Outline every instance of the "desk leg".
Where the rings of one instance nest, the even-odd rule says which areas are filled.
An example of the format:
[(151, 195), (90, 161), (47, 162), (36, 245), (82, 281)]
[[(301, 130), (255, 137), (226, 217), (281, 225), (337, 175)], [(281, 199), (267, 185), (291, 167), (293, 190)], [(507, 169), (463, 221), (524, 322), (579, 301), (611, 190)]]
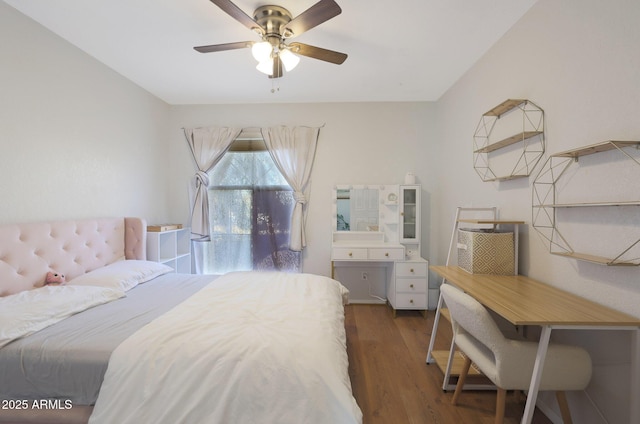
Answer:
[[(636, 399), (640, 398), (640, 328), (632, 332), (631, 341), (631, 376), (630, 399)], [(640, 422), (640, 402), (632, 401), (630, 407), (630, 422)]]
[(524, 414), (521, 423), (524, 424), (531, 424), (536, 404), (538, 391), (540, 384), (545, 359), (549, 344), (552, 327), (550, 326), (543, 326), (539, 342), (532, 378), (527, 396), (527, 399)]
[(431, 355), (433, 350), (437, 331), (439, 322), (441, 308), (443, 304), (443, 297), (441, 293), (440, 293), (438, 302), (435, 314), (433, 327), (430, 339), (426, 361), (427, 364), (431, 363), (433, 359)]
[(444, 375), (442, 390), (445, 391), (449, 388), (450, 383), (451, 371), (455, 354), (455, 348), (456, 350), (455, 341), (455, 336), (452, 340), (450, 348), (449, 355), (446, 368)]

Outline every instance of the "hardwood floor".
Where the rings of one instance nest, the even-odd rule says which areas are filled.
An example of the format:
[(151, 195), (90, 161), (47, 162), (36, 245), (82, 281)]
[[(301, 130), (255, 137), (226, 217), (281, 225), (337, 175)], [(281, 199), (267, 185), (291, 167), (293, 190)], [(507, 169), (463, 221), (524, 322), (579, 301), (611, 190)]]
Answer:
[[(411, 311), (398, 311), (395, 320), (390, 308), (384, 305), (369, 305), (355, 304), (345, 306), (345, 321), (349, 362), (349, 371), (354, 395), (363, 413), (363, 424), (453, 424), (489, 424), (494, 422), (496, 393), (492, 391), (466, 391), (461, 394), (457, 407), (450, 404), (453, 391), (444, 392), (441, 387), (443, 374), (435, 364), (426, 365), (425, 361), (434, 319), (434, 311), (428, 311), (426, 319), (420, 313)], [(525, 395), (508, 393), (504, 424), (519, 424), (524, 409)], [(452, 338), (449, 322), (443, 319), (440, 323), (435, 348), (448, 350)], [(551, 424), (550, 420), (536, 409), (533, 424)]]

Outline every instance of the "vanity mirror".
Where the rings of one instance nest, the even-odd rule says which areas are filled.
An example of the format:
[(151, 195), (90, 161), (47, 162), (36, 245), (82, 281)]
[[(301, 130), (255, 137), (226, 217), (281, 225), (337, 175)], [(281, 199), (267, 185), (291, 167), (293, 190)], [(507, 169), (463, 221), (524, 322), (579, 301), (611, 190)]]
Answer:
[(354, 186), (345, 185), (341, 186), (337, 186), (334, 192), (335, 211), (333, 217), (334, 231), (379, 231), (379, 187), (371, 186)]

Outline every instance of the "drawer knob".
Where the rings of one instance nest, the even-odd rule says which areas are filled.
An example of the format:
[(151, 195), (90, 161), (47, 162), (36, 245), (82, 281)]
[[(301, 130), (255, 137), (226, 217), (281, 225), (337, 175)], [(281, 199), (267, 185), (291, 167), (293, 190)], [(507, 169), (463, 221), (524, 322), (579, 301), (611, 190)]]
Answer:
[(410, 284), (410, 288), (414, 288), (414, 284)]
[(414, 273), (414, 269), (412, 267), (410, 270), (411, 273)]
[(387, 251), (385, 254), (386, 257), (389, 257), (389, 253)]
[(410, 299), (410, 303), (413, 304), (414, 303), (413, 299)]
[(350, 251), (348, 254), (349, 257), (352, 257), (353, 255), (352, 251), (351, 253)]

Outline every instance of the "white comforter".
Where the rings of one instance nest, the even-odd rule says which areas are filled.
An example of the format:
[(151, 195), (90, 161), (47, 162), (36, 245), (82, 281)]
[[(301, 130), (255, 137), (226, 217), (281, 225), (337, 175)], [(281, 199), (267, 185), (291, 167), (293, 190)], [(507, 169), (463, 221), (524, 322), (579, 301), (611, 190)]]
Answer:
[(0, 298), (0, 348), (17, 339), (27, 336), (63, 320), (75, 314), (96, 306), (113, 301), (125, 296), (124, 291), (114, 288), (88, 286), (46, 285), (46, 286), (26, 291)]
[(348, 371), (343, 303), (347, 290), (333, 279), (306, 274), (255, 273), (231, 273), (219, 278), (175, 308), (146, 326), (122, 343), (113, 353), (90, 423), (211, 423), (238, 424), (242, 423), (315, 424), (362, 423), (362, 415), (352, 395)]

